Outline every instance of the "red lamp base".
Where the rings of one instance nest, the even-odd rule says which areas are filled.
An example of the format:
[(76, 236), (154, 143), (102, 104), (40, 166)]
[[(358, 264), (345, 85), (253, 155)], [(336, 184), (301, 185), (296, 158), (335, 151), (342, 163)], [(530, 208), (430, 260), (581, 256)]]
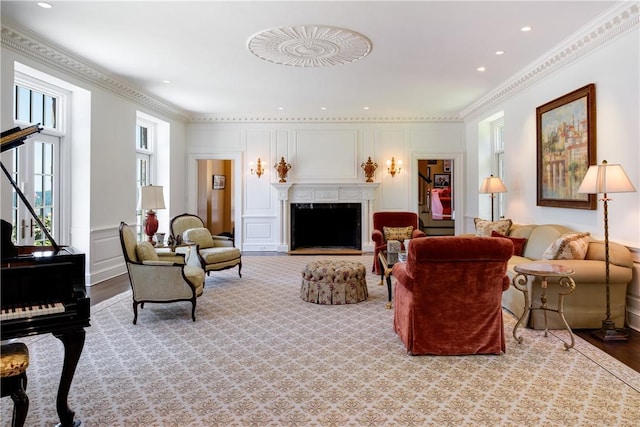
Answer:
[(155, 212), (150, 209), (147, 214), (146, 219), (144, 225), (145, 233), (148, 237), (148, 241), (153, 244), (155, 243), (153, 238), (157, 231), (159, 224)]

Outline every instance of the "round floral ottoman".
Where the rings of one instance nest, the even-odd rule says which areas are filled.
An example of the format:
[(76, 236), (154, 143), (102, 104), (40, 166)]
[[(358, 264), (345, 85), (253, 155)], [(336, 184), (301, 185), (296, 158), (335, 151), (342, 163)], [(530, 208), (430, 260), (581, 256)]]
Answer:
[(302, 282), (300, 296), (304, 301), (321, 304), (333, 304), (337, 305), (357, 303), (366, 300), (368, 296), (368, 292), (366, 280), (366, 268), (362, 263), (340, 260), (319, 260), (307, 264), (302, 272)]

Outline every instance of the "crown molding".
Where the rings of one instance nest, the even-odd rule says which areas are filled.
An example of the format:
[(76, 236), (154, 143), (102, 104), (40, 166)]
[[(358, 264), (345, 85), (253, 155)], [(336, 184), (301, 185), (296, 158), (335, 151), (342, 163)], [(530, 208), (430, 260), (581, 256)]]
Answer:
[(620, 3), (605, 12), (601, 16), (584, 27), (552, 50), (538, 58), (513, 77), (489, 94), (470, 105), (460, 113), (461, 118), (465, 120), (487, 111), (541, 80), (547, 77), (581, 57), (591, 52), (621, 35), (626, 33), (636, 28), (640, 21), (640, 1), (621, 1)]
[(402, 117), (360, 117), (356, 116), (330, 117), (297, 116), (293, 117), (257, 117), (245, 116), (229, 117), (210, 115), (203, 115), (199, 116), (193, 116), (189, 119), (191, 123), (426, 123), (463, 122), (459, 116), (436, 116), (428, 117), (424, 116)]
[(41, 63), (111, 92), (165, 114), (184, 121), (188, 119), (189, 113), (162, 100), (155, 98), (136, 89), (99, 69), (95, 64), (91, 64), (84, 59), (77, 56), (62, 47), (54, 45), (51, 41), (41, 39), (38, 35), (14, 23), (8, 24), (3, 19), (1, 30), (1, 45)]
[(383, 117), (362, 117), (354, 116), (332, 117), (296, 116), (289, 117), (247, 116), (225, 116), (188, 112), (134, 88), (101, 70), (97, 66), (50, 42), (42, 40), (34, 33), (14, 23), (8, 24), (2, 19), (1, 38), (2, 46), (15, 51), (44, 64), (152, 109), (184, 121), (195, 123), (427, 123), (460, 122), (486, 112), (530, 86), (621, 35), (635, 29), (640, 22), (640, 1), (622, 1), (613, 7), (560, 44), (557, 48), (542, 56), (487, 95), (462, 110), (459, 115), (443, 116)]

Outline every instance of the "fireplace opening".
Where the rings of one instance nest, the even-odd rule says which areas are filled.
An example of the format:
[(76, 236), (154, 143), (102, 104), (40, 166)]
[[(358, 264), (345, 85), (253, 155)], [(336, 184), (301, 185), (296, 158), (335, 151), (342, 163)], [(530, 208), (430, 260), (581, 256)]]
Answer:
[(291, 204), (291, 249), (310, 248), (336, 248), (361, 249), (361, 203), (319, 203), (301, 204)]

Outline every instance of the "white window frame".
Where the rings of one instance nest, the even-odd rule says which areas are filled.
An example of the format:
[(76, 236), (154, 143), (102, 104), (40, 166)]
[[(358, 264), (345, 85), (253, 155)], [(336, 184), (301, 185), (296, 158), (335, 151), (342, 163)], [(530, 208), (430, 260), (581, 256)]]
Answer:
[[(153, 184), (156, 178), (155, 173), (156, 169), (155, 164), (156, 157), (155, 152), (157, 145), (157, 123), (142, 116), (141, 113), (138, 113), (136, 123), (136, 178), (136, 184), (137, 194), (140, 195), (140, 191), (141, 186)], [(143, 240), (145, 236), (144, 229), (144, 212), (138, 207), (136, 207), (136, 229), (139, 240)], [(147, 128), (147, 149), (138, 146), (138, 127)], [(141, 161), (145, 161), (147, 166), (146, 176), (146, 180), (141, 179), (138, 166)]]
[[(52, 202), (54, 209), (54, 220), (49, 230), (58, 244), (63, 244), (68, 240), (70, 224), (69, 215), (70, 202), (64, 190), (68, 185), (70, 173), (65, 166), (69, 164), (69, 149), (65, 144), (70, 92), (59, 86), (17, 70), (14, 73), (12, 116), (15, 126), (23, 127), (35, 124), (27, 121), (19, 120), (16, 116), (16, 87), (22, 87), (52, 97), (56, 99), (56, 110), (55, 127), (46, 126), (41, 123), (42, 129), (40, 133), (31, 137), (54, 145), (54, 156), (52, 164), (54, 177), (52, 190), (54, 195)], [(20, 170), (22, 182), (18, 182), (23, 192), (36, 211), (37, 209), (30, 197), (33, 193), (34, 182), (32, 182), (34, 169), (33, 159), (27, 159), (33, 152), (33, 142), (25, 142), (31, 146), (15, 148), (16, 152), (10, 161), (14, 179), (18, 179), (15, 171)], [(16, 234), (19, 244), (32, 244), (37, 243), (29, 239), (23, 240), (19, 231), (21, 218), (31, 223), (30, 213), (26, 213), (24, 208), (16, 226)], [(12, 219), (16, 218), (16, 214), (12, 212)], [(20, 164), (15, 164), (17, 160)]]
[[(491, 133), (492, 165), (492, 170), (494, 171), (494, 175), (499, 177), (504, 183), (505, 179), (504, 150), (504, 118), (500, 117), (499, 119), (495, 120), (490, 123)], [(505, 193), (498, 193), (496, 198), (497, 206), (498, 218), (504, 218), (506, 209), (505, 206)]]

